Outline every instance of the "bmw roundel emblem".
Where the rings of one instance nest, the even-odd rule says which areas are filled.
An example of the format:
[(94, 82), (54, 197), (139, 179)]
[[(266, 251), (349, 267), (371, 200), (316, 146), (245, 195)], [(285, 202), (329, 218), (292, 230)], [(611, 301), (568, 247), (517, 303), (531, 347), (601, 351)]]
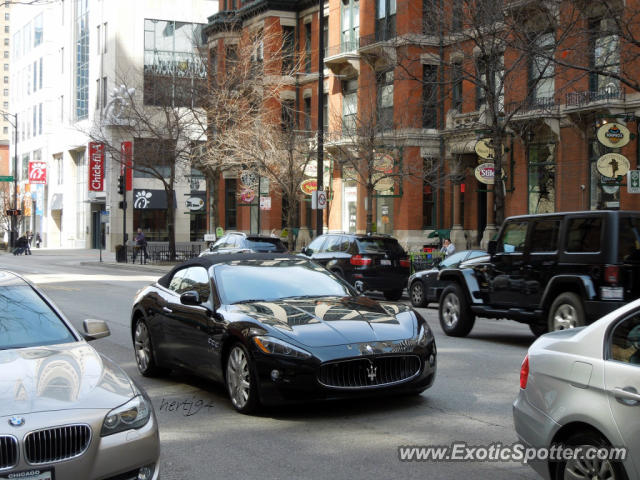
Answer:
[(21, 416), (13, 416), (9, 419), (9, 423), (11, 426), (18, 427), (23, 426), (25, 423), (25, 418)]

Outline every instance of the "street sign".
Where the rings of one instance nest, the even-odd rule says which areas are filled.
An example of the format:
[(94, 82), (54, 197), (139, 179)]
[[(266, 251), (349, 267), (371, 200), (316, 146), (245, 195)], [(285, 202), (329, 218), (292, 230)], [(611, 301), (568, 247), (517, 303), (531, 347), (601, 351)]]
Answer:
[(14, 181), (14, 177), (12, 176), (0, 176), (0, 182), (12, 182)]
[(260, 199), (260, 210), (271, 210), (271, 197), (269, 196), (261, 196)]
[(327, 205), (327, 199), (326, 192), (323, 190), (317, 191), (317, 190), (312, 193), (312, 209), (326, 209)]
[(627, 185), (628, 193), (636, 193), (634, 194), (640, 193), (640, 170), (630, 170), (627, 174)]

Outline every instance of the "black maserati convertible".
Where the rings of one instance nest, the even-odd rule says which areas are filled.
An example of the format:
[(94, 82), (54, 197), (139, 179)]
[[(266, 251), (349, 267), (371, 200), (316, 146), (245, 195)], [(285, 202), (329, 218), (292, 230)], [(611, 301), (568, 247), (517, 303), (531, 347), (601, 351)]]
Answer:
[(381, 303), (360, 295), (348, 284), (321, 266), (298, 256), (275, 254), (243, 254), (239, 255), (219, 255), (196, 258), (176, 267), (153, 284), (138, 292), (132, 309), (131, 329), (138, 368), (143, 375), (150, 376), (172, 368), (181, 368), (226, 384), (233, 407), (246, 414), (262, 404), (386, 393), (418, 394), (432, 385), (436, 372), (436, 348), (433, 335), (424, 319), (411, 308), (395, 303)]

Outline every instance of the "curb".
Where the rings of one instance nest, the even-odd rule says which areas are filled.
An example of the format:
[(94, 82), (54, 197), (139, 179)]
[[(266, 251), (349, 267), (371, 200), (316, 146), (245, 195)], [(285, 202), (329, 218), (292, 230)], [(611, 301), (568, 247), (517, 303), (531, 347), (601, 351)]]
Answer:
[(82, 266), (96, 266), (112, 268), (122, 270), (126, 270), (140, 272), (138, 273), (147, 271), (149, 272), (166, 273), (172, 269), (174, 265), (166, 266), (167, 267), (127, 264), (106, 262), (92, 261), (85, 261), (78, 263)]

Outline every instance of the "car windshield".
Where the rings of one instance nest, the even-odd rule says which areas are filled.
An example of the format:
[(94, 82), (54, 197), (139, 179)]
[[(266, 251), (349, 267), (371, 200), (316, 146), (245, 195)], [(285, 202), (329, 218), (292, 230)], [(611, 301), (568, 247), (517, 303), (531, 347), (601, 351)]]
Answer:
[(279, 238), (264, 238), (248, 237), (245, 242), (246, 247), (258, 252), (268, 252), (281, 253), (286, 252), (286, 248)]
[(377, 254), (375, 253), (387, 254), (392, 257), (398, 257), (406, 255), (404, 251), (396, 239), (390, 238), (380, 238), (373, 237), (369, 238), (356, 238), (360, 253)]
[(37, 293), (30, 287), (26, 285), (6, 286), (0, 288), (0, 350), (58, 344), (78, 341), (73, 334)]
[(239, 264), (226, 264), (218, 266), (215, 270), (215, 279), (223, 304), (230, 304), (255, 300), (272, 300), (295, 297), (350, 296), (356, 294), (348, 285), (322, 267), (306, 260), (281, 260), (244, 261)]

